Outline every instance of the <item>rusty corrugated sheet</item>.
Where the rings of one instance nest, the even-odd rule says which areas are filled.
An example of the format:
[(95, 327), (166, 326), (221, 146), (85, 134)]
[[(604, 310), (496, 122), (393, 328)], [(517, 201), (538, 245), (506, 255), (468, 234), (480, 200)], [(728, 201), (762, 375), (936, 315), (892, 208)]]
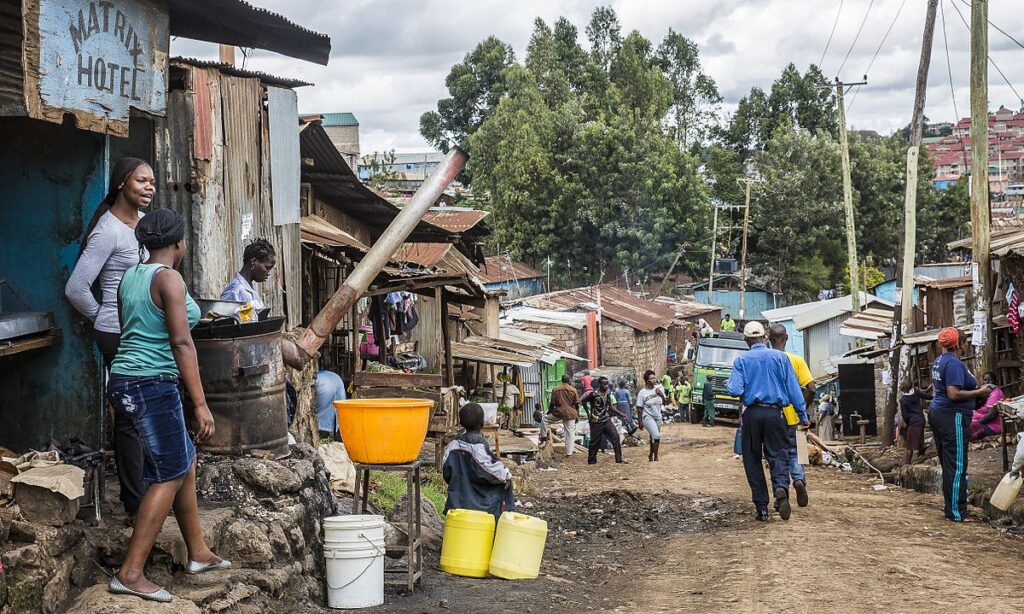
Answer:
[(487, 256), (482, 267), (480, 267), (480, 277), (483, 282), (488, 284), (508, 281), (540, 278), (545, 277), (543, 273), (523, 263), (511, 260), (508, 256)]
[(972, 286), (972, 276), (962, 276), (953, 278), (933, 280), (931, 279), (921, 279), (916, 281), (915, 285), (927, 288), (942, 290), (959, 288), (963, 287)]
[[(623, 290), (610, 285), (601, 285), (600, 290), (600, 308), (603, 316), (632, 328), (640, 332), (649, 332), (659, 329), (669, 329), (675, 318), (675, 310), (667, 306), (634, 296)], [(594, 310), (598, 302), (598, 286), (591, 286), (530, 297), (524, 300), (524, 304), (543, 309), (566, 310), (580, 308)]]
[(224, 74), (258, 79), (265, 84), (294, 89), (292, 88), (312, 86), (312, 83), (286, 77), (275, 76), (264, 72), (247, 70), (222, 62), (214, 60), (204, 60), (188, 57), (175, 57), (170, 60), (172, 66), (183, 65), (205, 68), (215, 68)]
[(465, 232), (481, 223), (490, 213), (486, 211), (462, 209), (460, 208), (432, 208), (423, 218), (425, 221), (450, 231), (458, 233)]
[(192, 147), (193, 158), (203, 160), (210, 160), (213, 153), (213, 141), (211, 119), (212, 111), (209, 82), (205, 75), (207, 71), (194, 71), (191, 82), (194, 98), (193, 103), (194, 117)]
[(453, 246), (447, 243), (405, 243), (396, 252), (392, 259), (399, 262), (406, 262), (416, 264), (426, 268), (434, 268), (452, 250)]
[(348, 233), (335, 227), (319, 216), (309, 215), (302, 218), (300, 223), (301, 235), (302, 240), (317, 244), (337, 247), (352, 248), (365, 254), (370, 248)]

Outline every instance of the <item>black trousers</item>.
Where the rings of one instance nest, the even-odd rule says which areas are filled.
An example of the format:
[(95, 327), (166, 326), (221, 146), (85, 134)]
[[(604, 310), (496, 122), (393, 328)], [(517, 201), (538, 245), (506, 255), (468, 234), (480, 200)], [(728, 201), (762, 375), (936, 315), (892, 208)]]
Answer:
[(741, 448), (745, 473), (751, 490), (753, 503), (759, 509), (766, 509), (770, 500), (762, 462), (762, 450), (767, 458), (774, 488), (782, 488), (788, 491), (789, 481), (789, 446), (785, 419), (780, 408), (754, 405), (748, 407), (743, 411), (741, 423)]
[(969, 430), (971, 418), (958, 412), (947, 410), (933, 410), (929, 417), (935, 444), (939, 457), (942, 475), (945, 517), (959, 522), (967, 517), (967, 482)]
[(619, 433), (610, 419), (607, 419), (603, 421), (595, 423), (590, 423), (590, 442), (588, 450), (588, 464), (595, 464), (597, 461), (597, 453), (603, 446), (606, 441), (610, 442), (613, 448), (616, 462), (623, 461), (621, 445), (619, 438)]
[[(132, 514), (136, 513), (147, 490), (147, 485), (142, 481), (143, 449), (139, 436), (131, 420), (116, 406), (113, 415), (113, 444), (120, 488), (120, 499), (127, 513)], [(119, 348), (120, 334), (100, 331), (94, 331), (98, 348), (102, 355), (107, 374)]]

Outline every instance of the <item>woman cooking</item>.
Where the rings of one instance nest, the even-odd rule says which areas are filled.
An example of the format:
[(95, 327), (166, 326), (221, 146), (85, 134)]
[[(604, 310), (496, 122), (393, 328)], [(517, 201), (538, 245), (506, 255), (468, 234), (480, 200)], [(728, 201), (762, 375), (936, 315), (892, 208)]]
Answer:
[(204, 441), (214, 434), (214, 421), (202, 390), (195, 348), (189, 331), (199, 320), (200, 310), (187, 292), (181, 275), (175, 270), (185, 254), (184, 223), (179, 213), (162, 208), (141, 219), (134, 232), (139, 244), (148, 250), (148, 260), (125, 271), (117, 295), (123, 331), (120, 346), (112, 365), (107, 394), (111, 402), (129, 418), (144, 448), (142, 478), (149, 486), (142, 501), (122, 565), (108, 585), (109, 591), (161, 602), (171, 602), (171, 594), (145, 577), (144, 565), (172, 507), (188, 553), (187, 575), (228, 568), (231, 563), (216, 556), (205, 543), (197, 507), (194, 445), (186, 431), (179, 385), (183, 386), (193, 402), (197, 427), (196, 442)]
[(265, 305), (255, 285), (266, 281), (276, 265), (276, 253), (274, 248), (267, 240), (257, 239), (245, 248), (243, 255), (243, 266), (222, 291), (221, 300), (227, 300), (245, 303), (252, 303), (252, 308), (256, 311), (264, 309)]
[(975, 377), (960, 359), (960, 333), (956, 328), (948, 327), (939, 331), (938, 342), (944, 351), (932, 366), (932, 379), (934, 386), (934, 398), (930, 406), (929, 420), (933, 433), (935, 446), (939, 456), (943, 483), (944, 511), (946, 518), (955, 522), (967, 521), (967, 481), (969, 428), (977, 399), (986, 399), (995, 388), (991, 383), (979, 387)]
[[(142, 159), (126, 157), (118, 160), (111, 169), (108, 193), (97, 209), (86, 230), (79, 259), (65, 287), (66, 296), (76, 310), (93, 322), (95, 340), (103, 359), (104, 367), (108, 371), (117, 353), (121, 336), (121, 328), (117, 308), (117, 288), (126, 270), (140, 262), (140, 248), (133, 232), (144, 210), (149, 207), (155, 194), (154, 170)], [(146, 490), (141, 477), (143, 453), (137, 434), (123, 414), (115, 410), (113, 415), (114, 449), (120, 487), (120, 497), (131, 524)], [(98, 285), (99, 301), (93, 293), (93, 285)]]

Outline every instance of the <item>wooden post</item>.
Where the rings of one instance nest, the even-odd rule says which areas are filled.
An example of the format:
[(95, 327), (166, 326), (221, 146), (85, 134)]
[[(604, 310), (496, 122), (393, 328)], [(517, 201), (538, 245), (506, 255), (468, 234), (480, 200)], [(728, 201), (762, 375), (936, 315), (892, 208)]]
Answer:
[[(971, 205), (974, 308), (975, 332), (973, 343), (979, 343), (979, 334), (986, 338), (992, 335), (991, 308), (992, 287), (990, 255), (990, 215), (988, 173), (988, 91), (987, 75), (988, 59), (988, 0), (972, 0), (971, 25), (971, 138), (972, 144)], [(994, 369), (994, 345), (990, 339), (984, 339), (985, 343), (980, 348), (981, 358), (979, 370), (983, 373)], [(978, 329), (978, 324), (983, 324), (983, 330)]]
[(448, 326), (448, 302), (447, 293), (440, 287), (441, 334), (442, 336), (445, 380), (445, 386), (450, 387), (455, 386), (454, 371), (454, 361), (452, 353), (450, 332)]
[(713, 228), (711, 246), (710, 265), (710, 269), (707, 300), (707, 304), (714, 304), (713, 298), (714, 280), (717, 246), (717, 231), (718, 205), (714, 202), (713, 224)]
[[(907, 178), (903, 218), (904, 230), (902, 237), (902, 249), (898, 256), (896, 267), (896, 277), (900, 285), (893, 316), (892, 348), (902, 336), (914, 332), (913, 277), (916, 243), (916, 194), (920, 143), (923, 135), (925, 102), (938, 0), (928, 0), (911, 125), (909, 148), (907, 154)], [(900, 345), (899, 349), (893, 349), (889, 355), (891, 377), (886, 391), (886, 401), (881, 440), (884, 446), (892, 445), (899, 382), (909, 377), (910, 365), (910, 347)]]
[(220, 44), (219, 46), (219, 58), (220, 62), (231, 66), (235, 66), (235, 47), (230, 45)]
[(745, 316), (745, 290), (746, 272), (747, 246), (751, 192), (751, 185), (754, 183), (760, 183), (763, 181), (746, 177), (736, 180), (740, 183), (745, 184), (745, 201), (742, 233), (741, 250), (740, 276), (739, 319), (743, 320)]
[(846, 225), (848, 260), (850, 273), (851, 308), (855, 313), (860, 311), (860, 290), (859, 269), (857, 256), (856, 237), (852, 191), (852, 185), (848, 138), (845, 111), (844, 95), (846, 84), (837, 81), (836, 86), (839, 117), (839, 129), (843, 182), (844, 205), (846, 217)]

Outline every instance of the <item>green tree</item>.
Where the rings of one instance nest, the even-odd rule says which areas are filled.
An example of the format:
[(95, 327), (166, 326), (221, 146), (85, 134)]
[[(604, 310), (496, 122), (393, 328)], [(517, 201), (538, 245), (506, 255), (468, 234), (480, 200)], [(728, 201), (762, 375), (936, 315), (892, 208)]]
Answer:
[(606, 72), (610, 71), (612, 61), (618, 54), (618, 50), (621, 43), (621, 26), (614, 10), (610, 7), (598, 7), (593, 11), (591, 19), (586, 29), (586, 34), (591, 46), (591, 55), (596, 65)]
[(715, 81), (702, 71), (697, 44), (670, 28), (668, 33), (658, 49), (657, 60), (671, 87), (671, 120), (674, 124), (676, 141), (684, 151), (692, 144), (702, 144), (706, 141), (717, 118), (718, 107), (722, 101)]
[[(919, 187), (918, 195), (917, 242), (917, 262), (943, 262), (949, 260), (949, 251), (946, 247), (947, 243), (970, 236), (970, 203), (967, 177), (963, 177), (945, 190), (937, 190), (930, 185), (925, 188)], [(931, 177), (931, 167), (929, 163), (927, 177)]]
[(420, 119), (420, 133), (429, 144), (445, 153), (454, 145), (465, 145), (469, 136), (477, 129), (500, 99), (504, 91), (503, 72), (515, 62), (512, 47), (492, 36), (478, 44), (476, 48), (467, 54), (462, 62), (453, 66), (445, 81), (450, 97), (439, 100), (435, 111), (425, 112)]

